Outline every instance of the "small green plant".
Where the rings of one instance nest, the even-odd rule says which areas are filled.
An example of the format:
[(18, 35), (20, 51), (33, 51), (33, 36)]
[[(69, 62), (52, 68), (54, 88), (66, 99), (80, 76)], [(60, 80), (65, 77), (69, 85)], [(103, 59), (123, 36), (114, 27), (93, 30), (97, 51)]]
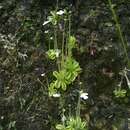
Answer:
[(54, 94), (56, 92), (58, 91), (56, 90), (61, 88), (64, 92), (67, 88), (67, 85), (72, 84), (70, 83), (74, 83), (73, 82), (81, 71), (81, 69), (78, 62), (76, 61), (72, 58), (67, 58), (63, 67), (64, 67), (64, 68), (58, 71), (54, 71), (53, 73), (53, 77), (54, 76), (56, 80), (51, 83), (49, 87), (49, 92), (50, 96)]
[[(72, 49), (76, 47), (76, 39), (75, 37), (70, 35), (70, 15), (68, 11), (68, 14), (66, 10), (60, 10), (58, 11), (51, 11), (50, 13), (51, 15), (46, 19), (49, 19), (42, 24), (45, 25), (49, 23), (51, 23), (53, 27), (54, 35), (54, 48), (50, 49), (46, 52), (47, 56), (50, 60), (56, 60), (57, 62), (58, 70), (53, 72), (53, 77), (54, 75), (55, 80), (52, 81), (49, 86), (49, 95), (51, 96), (60, 90), (61, 92), (61, 90), (65, 91), (66, 90), (68, 85), (72, 84), (81, 71), (81, 69), (78, 62), (74, 59), (72, 53)], [(62, 20), (63, 24), (64, 22), (63, 28), (64, 26), (63, 32), (63, 36), (62, 41), (59, 41), (58, 36), (57, 30), (61, 20)], [(69, 29), (65, 29), (66, 25), (68, 25)], [(60, 50), (58, 46), (60, 42), (61, 43), (60, 48)], [(60, 57), (60, 53), (61, 51), (61, 55)], [(68, 24), (67, 22), (68, 20)]]
[(56, 129), (59, 130), (86, 130), (86, 122), (84, 121), (82, 121), (80, 117), (71, 117), (66, 121), (66, 125), (64, 125), (60, 124), (56, 125)]
[(76, 117), (76, 118), (71, 117), (67, 123), (68, 127), (70, 127), (70, 129), (75, 130), (85, 130), (86, 124), (86, 122), (82, 121), (80, 117)]
[(79, 65), (79, 64), (75, 59), (71, 58), (68, 57), (65, 62), (64, 67), (66, 71), (68, 74), (69, 80), (71, 84), (76, 78), (81, 71), (81, 69)]
[(76, 38), (73, 36), (69, 36), (68, 41), (68, 56), (70, 56), (71, 58), (72, 54), (72, 49), (76, 47), (76, 43), (75, 45), (76, 41)]
[(59, 22), (61, 18), (62, 20), (62, 15), (66, 14), (66, 10), (60, 10), (58, 11), (54, 10), (56, 11), (51, 11), (50, 13), (51, 15), (47, 17), (47, 21), (46, 21), (42, 24), (45, 25), (49, 23), (50, 23), (54, 26), (56, 26)]
[(124, 89), (119, 89), (121, 88), (114, 90), (114, 94), (116, 98), (122, 98), (126, 97), (126, 95), (127, 91)]
[[(74, 59), (72, 51), (74, 47), (75, 49), (76, 47), (76, 38), (72, 35), (71, 34), (71, 27), (70, 12), (67, 13), (64, 9), (64, 11), (60, 10), (61, 11), (52, 11), (50, 16), (48, 16), (48, 21), (45, 21), (43, 25), (45, 25), (49, 23), (53, 26), (54, 36), (54, 44), (52, 49), (49, 48), (49, 49), (46, 53), (49, 59), (51, 60), (55, 60), (57, 61), (56, 64), (58, 68), (58, 70), (53, 71), (53, 79), (48, 86), (49, 94), (49, 96), (58, 97), (60, 97), (60, 107), (63, 111), (64, 109), (64, 93), (62, 92), (66, 91), (69, 86), (70, 85), (75, 81), (79, 74), (80, 74), (81, 70), (79, 63)], [(86, 99), (88, 98), (86, 94), (81, 96), (82, 93), (80, 93), (77, 107), (78, 111), (77, 109), (76, 117), (71, 117), (67, 120), (63, 120), (66, 118), (62, 118), (62, 124), (60, 124), (56, 125), (56, 129), (59, 130), (85, 130), (86, 128), (86, 123), (81, 120), (80, 115), (80, 98)], [(59, 25), (62, 25), (63, 29), (62, 30), (62, 38), (59, 38), (58, 40), (59, 35), (57, 32)], [(66, 117), (64, 115), (64, 113), (62, 117)], [(62, 21), (62, 24), (59, 22)], [(61, 50), (61, 55), (60, 53)]]
[(50, 83), (49, 88), (48, 86), (49, 96), (52, 96), (57, 93), (57, 89), (55, 87), (55, 82), (51, 82), (53, 83)]
[(57, 50), (51, 49), (49, 49), (46, 53), (48, 58), (51, 60), (54, 60), (59, 57), (60, 51), (61, 50), (55, 49)]
[(69, 77), (68, 72), (64, 70), (60, 70), (59, 72), (55, 71), (54, 70), (53, 74), (56, 79), (55, 84), (55, 88), (62, 88), (62, 90), (66, 90), (67, 85), (71, 82), (70, 81)]
[(71, 49), (75, 47), (76, 39), (74, 36), (70, 36), (69, 39), (69, 46)]

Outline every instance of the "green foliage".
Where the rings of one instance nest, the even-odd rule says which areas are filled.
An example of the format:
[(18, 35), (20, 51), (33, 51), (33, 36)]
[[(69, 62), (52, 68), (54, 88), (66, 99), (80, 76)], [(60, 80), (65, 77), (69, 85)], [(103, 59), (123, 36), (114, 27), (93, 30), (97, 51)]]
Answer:
[(73, 82), (81, 71), (81, 69), (78, 62), (76, 61), (72, 58), (67, 58), (64, 64), (64, 68), (62, 70), (56, 71), (53, 72), (53, 76), (54, 76), (56, 80), (51, 83), (49, 87), (49, 92), (51, 96), (53, 92), (54, 94), (56, 91), (56, 89), (60, 89), (61, 87), (61, 90), (65, 91), (67, 88), (67, 86), (71, 84), (72, 82), (73, 84)]
[[(73, 36), (67, 35), (70, 34), (70, 20), (67, 16), (66, 19), (65, 20), (63, 15), (65, 14), (68, 15), (67, 14), (66, 10), (60, 10), (58, 11), (53, 11), (50, 12), (51, 16), (48, 16), (48, 21), (45, 21), (44, 24), (45, 25), (50, 22), (51, 22), (54, 28), (54, 38), (55, 36), (54, 43), (54, 49), (49, 49), (46, 53), (49, 59), (53, 60), (57, 60), (58, 71), (54, 71), (53, 74), (55, 80), (50, 83), (49, 88), (49, 95), (52, 95), (59, 90), (63, 90), (64, 91), (66, 90), (68, 85), (72, 84), (78, 75), (81, 71), (81, 69), (78, 62), (73, 58), (72, 57), (72, 49), (76, 47), (76, 38)], [(59, 36), (59, 35), (56, 30), (57, 27), (58, 29), (58, 25), (56, 24), (61, 24), (59, 20), (60, 19), (62, 19), (66, 24), (66, 20), (68, 19), (69, 25), (69, 31), (66, 32), (64, 27), (62, 42), (60, 43), (62, 43), (61, 48), (62, 52), (61, 56), (63, 57), (59, 57), (59, 49), (58, 47), (59, 43), (59, 39), (56, 38)], [(67, 39), (65, 44), (65, 39)], [(63, 45), (66, 44), (66, 46)], [(59, 58), (57, 59), (55, 58)], [(65, 25), (64, 26), (65, 28)]]
[(126, 97), (126, 95), (127, 91), (124, 89), (119, 89), (121, 88), (114, 90), (114, 94), (116, 98), (122, 98)]
[(62, 18), (62, 14), (63, 16), (66, 12), (66, 10), (62, 11), (64, 10), (60, 10), (58, 11), (51, 11), (50, 13), (51, 15), (47, 17), (47, 21), (46, 21), (42, 24), (45, 25), (49, 23), (50, 23), (54, 26), (55, 26), (59, 23)]
[(60, 70), (59, 72), (55, 71), (54, 70), (53, 74), (56, 79), (55, 84), (55, 88), (63, 88), (61, 89), (65, 91), (67, 87), (67, 86), (70, 82), (70, 80), (68, 76), (69, 76), (67, 71), (65, 70)]
[(59, 130), (86, 130), (86, 122), (82, 121), (80, 117), (77, 117), (73, 118), (75, 117), (70, 117), (67, 121), (65, 126), (60, 124), (56, 125), (56, 129)]
[(76, 38), (74, 36), (70, 36), (69, 39), (68, 43), (69, 41), (68, 45), (68, 48), (72, 49), (76, 47), (76, 43), (75, 45), (76, 41)]
[(59, 57), (60, 51), (61, 50), (56, 49), (58, 50), (51, 49), (46, 52), (46, 53), (48, 57), (50, 60), (54, 60)]
[(68, 130), (65, 126), (61, 124), (57, 124), (56, 127), (57, 130)]
[(51, 82), (53, 83), (50, 83), (49, 87), (48, 85), (49, 96), (53, 96), (53, 94), (57, 93), (57, 90), (55, 86), (55, 82)]
[(82, 121), (80, 117), (72, 118), (74, 117), (70, 118), (68, 122), (67, 123), (68, 127), (72, 130), (86, 130), (85, 126), (86, 128), (86, 122)]
[(67, 57), (65, 62), (64, 67), (66, 71), (68, 74), (68, 75), (70, 82), (73, 82), (81, 71), (81, 69), (78, 62), (74, 59), (69, 57)]
[(76, 38), (73, 36), (69, 36), (68, 41), (67, 45), (68, 43), (68, 56), (71, 57), (72, 55), (72, 49), (76, 47)]
[(51, 16), (48, 16), (48, 21), (50, 21), (53, 25), (57, 25), (59, 17), (58, 16), (56, 12), (57, 11), (51, 11), (50, 14), (51, 12)]

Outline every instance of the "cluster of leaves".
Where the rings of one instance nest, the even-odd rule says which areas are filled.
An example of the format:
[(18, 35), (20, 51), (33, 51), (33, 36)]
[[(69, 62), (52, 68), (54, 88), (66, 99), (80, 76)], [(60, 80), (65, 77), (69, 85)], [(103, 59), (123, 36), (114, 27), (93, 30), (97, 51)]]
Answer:
[(126, 97), (126, 95), (127, 91), (124, 89), (116, 89), (115, 91), (114, 89), (114, 94), (116, 98), (121, 98)]
[(67, 85), (69, 85), (75, 80), (79, 73), (80, 73), (81, 69), (78, 62), (76, 61), (72, 58), (67, 58), (64, 64), (64, 68), (58, 72), (59, 71), (55, 71), (53, 72), (53, 76), (54, 76), (56, 80), (51, 83), (49, 87), (50, 96), (51, 95), (53, 95), (56, 90), (61, 88), (61, 89), (65, 91), (67, 89)]
[(58, 50), (51, 49), (46, 52), (46, 53), (48, 57), (50, 60), (54, 60), (59, 57), (60, 51), (61, 50), (56, 49)]
[(59, 130), (86, 130), (86, 122), (81, 120), (81, 119), (82, 118), (78, 117), (73, 118), (75, 117), (71, 117), (67, 120), (66, 125), (58, 124), (56, 125), (56, 129)]

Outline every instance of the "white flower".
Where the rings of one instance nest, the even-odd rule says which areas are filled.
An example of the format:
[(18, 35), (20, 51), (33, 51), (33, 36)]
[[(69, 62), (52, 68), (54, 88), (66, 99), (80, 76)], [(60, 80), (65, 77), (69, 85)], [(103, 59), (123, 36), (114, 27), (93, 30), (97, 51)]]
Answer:
[(0, 9), (4, 8), (2, 7), (4, 6), (0, 6)]
[(43, 27), (44, 26), (50, 22), (51, 21), (46, 21), (43, 23)]
[(44, 77), (45, 75), (45, 73), (42, 73), (41, 76)]
[(59, 57), (60, 52), (59, 48), (58, 50), (57, 48), (55, 53), (57, 58)]
[(50, 40), (53, 40), (53, 37), (50, 37)]
[(50, 32), (47, 30), (43, 32), (46, 34)]
[(4, 118), (4, 116), (1, 116), (2, 121)]
[(59, 10), (56, 14), (59, 15), (63, 15), (65, 12), (63, 10)]
[(56, 93), (52, 95), (52, 96), (57, 98), (61, 96), (60, 95), (59, 93)]
[(63, 121), (61, 122), (65, 122), (66, 120), (66, 119), (65, 115), (63, 115), (61, 120)]
[(89, 99), (88, 98), (88, 93), (81, 93), (80, 95), (80, 99), (81, 98), (85, 100)]

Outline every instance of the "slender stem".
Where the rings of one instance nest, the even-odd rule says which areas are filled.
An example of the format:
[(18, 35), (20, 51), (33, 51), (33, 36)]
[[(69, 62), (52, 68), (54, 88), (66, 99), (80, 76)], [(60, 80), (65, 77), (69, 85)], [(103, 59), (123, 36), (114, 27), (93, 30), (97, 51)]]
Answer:
[(65, 101), (64, 95), (61, 95), (60, 98), (59, 104), (60, 102), (59, 106), (60, 104), (60, 110), (62, 110), (62, 116), (61, 114), (62, 118), (62, 123), (65, 127), (65, 120), (64, 119), (65, 115), (65, 111), (64, 107)]
[(49, 39), (49, 46), (48, 47), (50, 51), (50, 40), (51, 42), (50, 37), (51, 37), (49, 33), (48, 35)]
[(62, 58), (61, 69), (63, 67), (64, 63), (64, 48), (65, 36), (65, 32), (66, 20), (64, 23), (63, 31), (62, 44)]
[(56, 9), (57, 12), (59, 5), (59, 0), (57, 0)]
[(58, 49), (57, 40), (57, 31), (55, 26), (54, 28), (54, 49)]
[(80, 102), (81, 104), (80, 95), (80, 91), (79, 93), (78, 100), (76, 113), (76, 117), (80, 116)]
[[(56, 27), (54, 25), (54, 50), (57, 50), (58, 48), (58, 44), (57, 31)], [(57, 57), (57, 61), (55, 62), (57, 62), (58, 70), (60, 70), (60, 62), (58, 58)]]
[(71, 109), (71, 104), (68, 105), (69, 109), (69, 117), (71, 117), (71, 112), (72, 114)]
[(65, 46), (65, 54), (67, 57), (68, 53), (68, 34), (67, 36)]
[(128, 56), (127, 47), (127, 43), (126, 45), (125, 40), (123, 36), (123, 33), (122, 33), (120, 24), (119, 24), (117, 16), (112, 4), (112, 1), (110, 0), (108, 0), (109, 4), (113, 17), (116, 24), (116, 26), (119, 38), (122, 44), (126, 58), (128, 67), (130, 68), (130, 61)]
[(81, 90), (80, 92), (81, 88), (80, 77), (78, 75), (79, 88), (79, 92), (77, 105), (76, 116), (80, 116), (80, 110), (81, 104), (81, 100), (80, 95), (81, 97)]
[(71, 13), (69, 16), (69, 36), (70, 38), (71, 30)]
[(68, 20), (68, 27), (67, 31), (68, 29), (66, 41), (66, 46), (65, 51), (66, 49), (65, 53), (66, 51), (66, 56), (70, 55), (69, 54), (69, 43), (68, 45), (69, 38), (71, 34), (71, 14), (69, 14), (68, 18), (67, 22)]
[[(68, 39), (70, 38), (71, 34), (71, 14), (69, 14), (69, 26)], [(67, 49), (68, 47), (68, 56), (71, 57), (71, 47), (70, 49), (69, 44), (68, 42), (67, 46), (68, 44)], [(69, 42), (69, 39), (68, 41)]]

